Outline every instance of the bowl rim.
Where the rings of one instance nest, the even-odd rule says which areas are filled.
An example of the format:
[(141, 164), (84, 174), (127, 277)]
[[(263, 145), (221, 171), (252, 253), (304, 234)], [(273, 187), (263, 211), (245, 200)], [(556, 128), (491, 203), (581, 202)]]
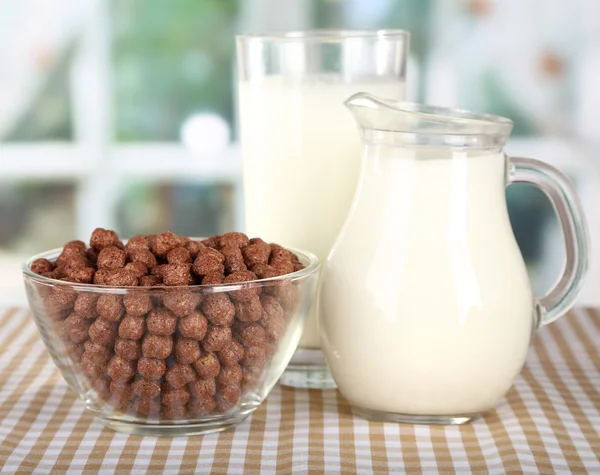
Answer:
[[(50, 285), (68, 286), (81, 291), (112, 293), (126, 293), (130, 291), (139, 291), (165, 292), (178, 290), (183, 291), (203, 290), (216, 292), (240, 290), (252, 287), (259, 287), (268, 286), (280, 282), (294, 282), (306, 278), (319, 270), (320, 264), (318, 257), (309, 251), (282, 246), (307, 261), (305, 268), (297, 271), (279, 276), (236, 283), (206, 284), (179, 286), (115, 286), (70, 282), (47, 277), (34, 273), (29, 266), (37, 259), (44, 258), (51, 260), (48, 257), (57, 258), (63, 247), (53, 249), (34, 255), (22, 263), (22, 272), (25, 280), (29, 279), (41, 284)], [(204, 239), (191, 237), (191, 241)]]

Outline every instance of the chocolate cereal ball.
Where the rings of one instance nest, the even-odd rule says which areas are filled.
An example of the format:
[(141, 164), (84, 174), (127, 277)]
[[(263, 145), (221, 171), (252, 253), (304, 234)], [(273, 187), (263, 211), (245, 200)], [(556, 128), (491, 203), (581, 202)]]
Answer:
[(144, 265), (147, 269), (151, 269), (157, 266), (157, 261), (154, 255), (149, 249), (145, 248), (136, 248), (127, 252), (128, 257), (131, 263), (135, 263), (137, 262)]
[(163, 336), (151, 334), (147, 334), (143, 339), (142, 344), (142, 354), (149, 358), (154, 358), (165, 359), (170, 355), (173, 349), (173, 339), (169, 336)]
[(167, 405), (163, 404), (161, 408), (161, 415), (164, 419), (173, 420), (182, 419), (186, 417), (187, 411), (187, 407), (184, 405)]
[(205, 247), (207, 248), (200, 249), (197, 255), (197, 258), (210, 258), (215, 260), (222, 264), (224, 264), (225, 260), (225, 256), (220, 252), (216, 249), (211, 248), (209, 247)]
[(189, 251), (192, 258), (195, 259), (195, 258), (200, 250), (205, 247), (201, 242), (193, 240), (190, 240), (184, 247)]
[(255, 273), (256, 276), (260, 279), (264, 279), (271, 278), (279, 276), (278, 275), (277, 271), (267, 264), (263, 263), (259, 263), (251, 267), (250, 270)]
[(151, 380), (159, 380), (163, 376), (166, 371), (166, 363), (164, 359), (151, 358), (143, 356), (137, 361), (137, 369), (140, 375), (146, 379)]
[(131, 405), (133, 410), (138, 414), (142, 416), (146, 416), (159, 415), (161, 407), (159, 400), (155, 398), (156, 399), (135, 399)]
[(213, 398), (209, 396), (205, 396), (200, 398), (192, 398), (188, 404), (187, 408), (190, 414), (194, 416), (200, 416), (210, 414), (216, 408), (216, 404)]
[(209, 321), (215, 325), (224, 325), (228, 326), (232, 324), (235, 316), (235, 308), (226, 293), (220, 292), (222, 293), (213, 293), (206, 296), (202, 305), (203, 314), (209, 319)]
[(293, 253), (282, 247), (276, 244), (271, 244), (271, 252), (269, 261), (270, 263), (274, 260), (282, 260), (292, 262)]
[(197, 340), (202, 340), (206, 334), (208, 327), (208, 321), (204, 314), (199, 311), (195, 311), (180, 319), (177, 326), (179, 332), (181, 336)]
[(263, 311), (262, 320), (267, 324), (272, 319), (283, 318), (284, 314), (283, 308), (276, 298), (270, 295), (260, 295), (260, 301)]
[(200, 378), (188, 384), (189, 392), (195, 397), (200, 398), (208, 396), (214, 396), (216, 393), (216, 383), (214, 378), (206, 379), (200, 379)]
[(110, 397), (110, 378), (102, 377), (92, 382), (91, 387), (96, 393), (99, 398), (103, 400), (108, 400)]
[(192, 364), (198, 374), (202, 379), (209, 379), (216, 378), (220, 371), (220, 365), (219, 360), (215, 354), (211, 353), (205, 353)]
[[(85, 343), (77, 343), (69, 342), (65, 344), (66, 353), (69, 357), (72, 360), (76, 363), (80, 362), (82, 357), (85, 352)], [(88, 341), (90, 340), (85, 340)]]
[(141, 345), (140, 341), (126, 339), (118, 337), (115, 342), (114, 346), (114, 350), (117, 355), (124, 359), (129, 360), (135, 360), (139, 359), (142, 355), (141, 349)]
[(202, 300), (202, 295), (196, 292), (182, 291), (176, 290), (178, 291), (170, 291), (164, 294), (162, 300), (163, 304), (177, 316), (182, 317), (192, 313), (200, 303)]
[(77, 293), (70, 287), (65, 285), (56, 285), (52, 290), (46, 301), (47, 310), (50, 312), (58, 312), (64, 310), (69, 310), (73, 308), (75, 301), (77, 297)]
[(218, 357), (222, 364), (227, 365), (232, 365), (239, 362), (243, 358), (244, 354), (244, 349), (243, 345), (233, 338), (222, 350), (218, 352)]
[(96, 271), (90, 267), (76, 267), (78, 268), (67, 267), (65, 271), (66, 277), (67, 280), (74, 283), (89, 284), (93, 283), (94, 276)]
[(105, 346), (90, 340), (87, 340), (84, 344), (84, 353), (92, 360), (100, 364), (104, 364), (108, 362), (112, 355), (112, 350)]
[(112, 403), (116, 410), (123, 412), (127, 410), (133, 396), (131, 384), (127, 383), (111, 381), (109, 386), (110, 394), (110, 402)]
[(251, 389), (255, 387), (261, 376), (262, 376), (263, 370), (262, 366), (244, 366), (243, 368), (242, 387), (244, 392)]
[(121, 244), (117, 234), (114, 231), (101, 228), (96, 228), (93, 232), (90, 239), (90, 243), (91, 247), (99, 251), (110, 246), (121, 247)]
[(151, 381), (146, 379), (138, 379), (131, 384), (132, 392), (136, 395), (143, 399), (151, 399), (156, 397), (161, 394), (161, 387), (159, 383), (155, 381)]
[(107, 373), (113, 381), (125, 382), (131, 379), (135, 375), (136, 369), (136, 365), (134, 361), (127, 360), (115, 354), (111, 359), (108, 364), (107, 369)]
[(245, 351), (244, 356), (240, 363), (245, 366), (261, 366), (265, 364), (266, 358), (266, 351), (264, 345), (259, 346), (246, 347)]
[(148, 293), (136, 291), (131, 291), (123, 296), (123, 304), (125, 308), (126, 313), (131, 316), (142, 316), (150, 312), (153, 308), (153, 304), (152, 299)]
[(125, 339), (138, 340), (142, 338), (145, 332), (145, 328), (146, 326), (144, 318), (140, 316), (136, 316), (126, 315), (122, 320), (119, 325), (118, 332), (120, 337)]
[(106, 364), (101, 364), (96, 362), (92, 357), (86, 356), (84, 351), (84, 355), (82, 355), (80, 363), (80, 367), (83, 374), (84, 374), (88, 381), (94, 381), (100, 378), (105, 376)]
[(119, 269), (124, 267), (126, 263), (126, 253), (120, 249), (113, 246), (109, 246), (104, 248), (99, 252), (97, 260), (97, 267), (111, 270), (115, 269)]
[(190, 394), (185, 387), (182, 387), (177, 389), (169, 389), (165, 390), (162, 394), (161, 401), (163, 405), (168, 406), (185, 406), (190, 398)]
[(156, 244), (157, 236), (156, 234), (145, 235), (148, 246), (151, 251), (152, 250)]
[(108, 281), (109, 277), (112, 273), (113, 272), (107, 269), (100, 269), (96, 271), (94, 275), (93, 284), (98, 285), (108, 285)]
[(285, 312), (292, 313), (295, 309), (299, 299), (298, 289), (295, 285), (288, 283), (276, 286), (272, 288), (268, 289), (268, 293), (274, 296), (280, 304)]
[(177, 247), (170, 250), (167, 254), (166, 259), (169, 264), (190, 264), (193, 262), (190, 251), (184, 247)]
[(133, 393), (131, 384), (115, 381), (110, 381), (109, 388), (112, 395), (126, 396), (130, 399)]
[(148, 330), (151, 334), (166, 336), (171, 335), (176, 332), (177, 318), (170, 310), (163, 308), (155, 308), (150, 312), (146, 318), (146, 322)]
[(139, 286), (146, 287), (162, 286), (162, 278), (156, 275), (146, 275), (139, 278)]
[(258, 238), (254, 238), (250, 240), (250, 244), (242, 248), (242, 253), (244, 257), (247, 267), (249, 268), (257, 264), (262, 263), (268, 264), (269, 256), (270, 258), (271, 248), (269, 244)]
[(116, 328), (115, 324), (106, 320), (102, 318), (97, 318), (91, 325), (88, 331), (89, 337), (92, 341), (105, 346), (109, 346), (113, 344), (116, 336)]
[(222, 350), (231, 340), (232, 336), (231, 329), (228, 327), (209, 325), (206, 335), (202, 341), (202, 348), (207, 352), (213, 352)]
[[(90, 380), (94, 380), (98, 377), (104, 375), (104, 369), (106, 365), (109, 360), (104, 360), (104, 354), (99, 352), (95, 352), (84, 350), (80, 358), (80, 363), (81, 367)], [(109, 359), (111, 358), (109, 355)]]
[(162, 258), (166, 258), (169, 251), (177, 247), (183, 247), (187, 242), (187, 238), (182, 237), (175, 234), (171, 232), (166, 232), (158, 235), (152, 244), (151, 242), (151, 249), (156, 256)]
[(44, 258), (40, 258), (35, 260), (30, 267), (31, 271), (39, 275), (44, 274), (42, 273), (50, 272), (54, 269), (54, 265), (48, 260)]
[[(52, 279), (60, 280), (64, 275), (64, 268), (55, 268), (55, 269), (49, 272), (44, 272), (39, 275)], [(40, 293), (41, 296), (46, 297), (51, 293), (51, 288), (45, 287), (39, 289)]]
[(168, 367), (166, 372), (165, 377), (166, 382), (174, 389), (182, 388), (183, 387), (196, 379), (196, 376), (194, 370), (191, 365), (179, 363), (175, 363), (170, 367)]
[(72, 257), (74, 258), (81, 257), (86, 258), (85, 251), (82, 251), (80, 247), (76, 245), (70, 244), (65, 244), (56, 261), (56, 266), (62, 266), (66, 265), (70, 258)]
[(128, 255), (132, 252), (136, 250), (149, 250), (149, 245), (147, 240), (145, 236), (141, 235), (136, 235), (128, 240), (124, 247), (125, 250)]
[[(106, 270), (103, 280), (102, 284), (110, 286), (127, 287), (138, 286), (139, 279), (136, 274), (128, 270), (124, 269), (114, 269), (112, 270)], [(101, 269), (96, 272), (95, 278), (100, 272), (104, 269)]]
[(219, 240), (219, 244), (221, 248), (228, 246), (239, 248), (242, 248), (250, 244), (249, 238), (244, 234), (240, 232), (230, 232), (222, 235)]
[(202, 277), (212, 273), (223, 274), (225, 269), (224, 264), (219, 260), (213, 257), (207, 255), (205, 256), (201, 255), (202, 251), (211, 250), (210, 248), (203, 248), (198, 254), (193, 264), (192, 269), (197, 276)]
[(153, 275), (159, 276), (161, 279), (162, 281), (163, 271), (165, 270), (166, 266), (166, 264), (159, 264), (151, 269), (150, 270), (150, 274)]
[(71, 313), (65, 320), (65, 326), (67, 330), (69, 338), (71, 342), (77, 344), (85, 342), (88, 338), (88, 330), (90, 325), (90, 321), (86, 319), (82, 316), (75, 313)]
[(257, 321), (262, 317), (263, 309), (259, 297), (255, 295), (247, 301), (239, 302), (235, 302), (235, 309), (237, 318), (241, 321), (246, 322), (252, 322)]
[(275, 343), (270, 341), (266, 341), (264, 345), (266, 359), (268, 360), (272, 358), (277, 351), (278, 347), (279, 346)]
[(56, 267), (72, 268), (87, 267), (91, 264), (87, 257), (83, 255), (77, 250), (68, 251), (68, 249), (62, 251), (56, 261)]
[(74, 241), (69, 241), (64, 247), (64, 249), (70, 248), (75, 249), (80, 253), (85, 256), (87, 247), (86, 245), (83, 241), (79, 240), (72, 240)]
[(269, 296), (263, 296), (261, 299), (263, 306), (263, 313), (260, 322), (264, 327), (267, 340), (274, 342), (278, 341), (285, 331), (287, 323), (283, 316), (283, 309), (273, 297)]
[(97, 259), (99, 251), (96, 250), (92, 248), (88, 248), (86, 252), (86, 256), (92, 265), (96, 265), (97, 263)]
[(215, 398), (217, 406), (216, 409), (220, 412), (226, 412), (234, 408), (237, 404), (241, 396), (241, 385), (228, 385), (228, 386), (219, 387), (219, 391)]
[(140, 262), (129, 262), (125, 265), (124, 270), (128, 271), (138, 277), (138, 279), (146, 275), (148, 271), (148, 269), (145, 264), (144, 264)]
[(121, 296), (116, 294), (102, 294), (98, 299), (96, 305), (96, 310), (98, 315), (109, 321), (114, 322), (118, 321), (124, 312), (123, 301)]
[(220, 251), (225, 258), (224, 267), (225, 265), (225, 273), (228, 274), (239, 271), (247, 270), (247, 268), (241, 251), (239, 247), (227, 246), (223, 246)]
[[(250, 300), (261, 292), (260, 287), (253, 287), (251, 288), (247, 288), (240, 290), (231, 291), (229, 294), (232, 300), (239, 302), (246, 302)], [(257, 280), (257, 276), (253, 272), (245, 270), (247, 271), (241, 271), (235, 272), (224, 278), (224, 283), (240, 283)]]
[(200, 347), (198, 341), (190, 338), (178, 338), (175, 343), (175, 353), (178, 362), (186, 364), (192, 363), (200, 357), (201, 353)]
[(162, 277), (164, 285), (169, 286), (184, 286), (192, 284), (191, 265), (189, 264), (166, 264), (162, 271)]
[(285, 275), (294, 272), (294, 264), (289, 261), (279, 259), (271, 260), (270, 267), (279, 275)]
[(218, 249), (220, 246), (220, 237), (222, 236), (216, 235), (211, 237), (210, 237), (201, 241), (202, 244), (206, 247), (214, 249)]
[(202, 285), (217, 285), (223, 283), (224, 277), (225, 277), (222, 273), (216, 272), (211, 272), (203, 277), (202, 281)]
[(217, 377), (217, 381), (220, 387), (224, 386), (237, 385), (241, 384), (242, 378), (242, 369), (240, 365), (236, 363), (222, 367), (220, 372)]
[(123, 304), (125, 308), (127, 314), (131, 316), (141, 316), (146, 314), (151, 311), (153, 307), (151, 299), (149, 295), (145, 293), (132, 292), (123, 296)]
[(265, 342), (266, 337), (265, 330), (260, 324), (256, 323), (251, 323), (237, 322), (235, 326), (236, 335), (239, 341), (247, 347), (251, 347), (261, 345)]

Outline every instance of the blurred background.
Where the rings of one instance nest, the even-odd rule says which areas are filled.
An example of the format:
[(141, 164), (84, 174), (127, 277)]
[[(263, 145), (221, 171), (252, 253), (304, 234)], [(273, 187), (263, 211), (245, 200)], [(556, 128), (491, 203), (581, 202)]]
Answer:
[[(182, 234), (200, 236), (244, 228), (240, 160), (235, 117), (235, 33), (314, 28), (403, 28), (412, 32), (407, 99), (505, 115), (516, 122), (508, 153), (538, 157), (562, 168), (575, 181), (588, 217), (593, 246), (600, 241), (600, 4), (599, 0), (299, 0), (0, 0), (0, 304), (25, 304), (19, 265), (29, 255), (58, 246), (74, 238), (87, 238), (97, 225), (115, 229), (124, 237), (169, 229)], [(507, 190), (511, 219), (538, 294), (550, 287), (563, 267), (563, 240), (550, 206), (541, 192), (526, 185), (514, 185)], [(600, 262), (594, 261), (580, 303), (600, 304)]]

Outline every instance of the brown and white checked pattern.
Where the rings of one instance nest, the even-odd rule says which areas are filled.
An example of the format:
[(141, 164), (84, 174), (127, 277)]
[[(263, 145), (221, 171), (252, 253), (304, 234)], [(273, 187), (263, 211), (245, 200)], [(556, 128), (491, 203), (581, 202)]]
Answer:
[(70, 391), (54, 367), (37, 334), (30, 315), (24, 309), (0, 310), (0, 466), (2, 473), (97, 473), (291, 473), (323, 472), (370, 473), (464, 473), (469, 472), (492, 473), (600, 473), (600, 310), (580, 309), (539, 332), (521, 376), (497, 410), (471, 424), (458, 427), (435, 427), (372, 423), (352, 416), (347, 402), (335, 391), (303, 390), (276, 387), (266, 402), (249, 419), (234, 430), (209, 436), (176, 439), (127, 436), (105, 428), (88, 413)]

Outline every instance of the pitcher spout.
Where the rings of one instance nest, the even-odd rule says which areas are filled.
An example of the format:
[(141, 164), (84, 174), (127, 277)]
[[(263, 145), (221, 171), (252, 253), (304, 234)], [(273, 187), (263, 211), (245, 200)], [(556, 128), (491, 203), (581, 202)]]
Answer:
[(360, 91), (345, 100), (345, 106), (349, 109), (362, 132), (363, 139), (390, 143), (440, 145), (459, 147), (503, 147), (514, 125), (511, 120), (503, 117), (487, 114), (481, 114), (459, 109), (447, 108), (393, 100), (379, 97)]

